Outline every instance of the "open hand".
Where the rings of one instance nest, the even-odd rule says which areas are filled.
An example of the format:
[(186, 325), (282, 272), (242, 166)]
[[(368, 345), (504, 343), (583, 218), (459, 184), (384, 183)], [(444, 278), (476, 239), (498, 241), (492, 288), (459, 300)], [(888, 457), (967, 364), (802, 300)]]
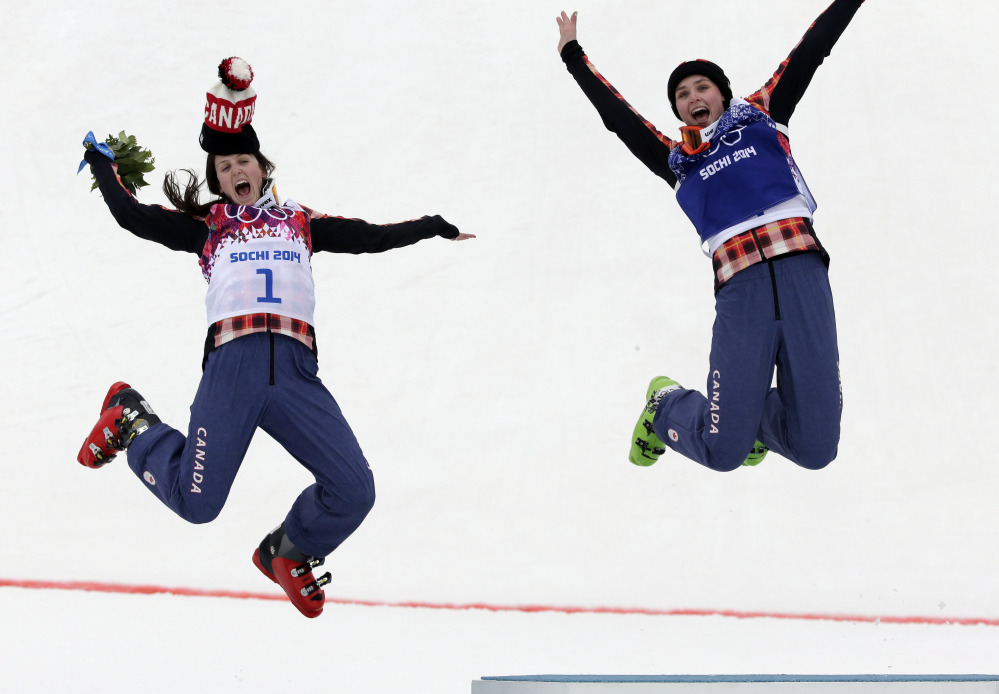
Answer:
[(565, 11), (562, 11), (560, 16), (556, 18), (560, 33), (560, 38), (557, 49), (560, 53), (566, 44), (571, 41), (576, 40), (576, 24), (578, 12), (574, 11), (571, 16), (568, 16)]

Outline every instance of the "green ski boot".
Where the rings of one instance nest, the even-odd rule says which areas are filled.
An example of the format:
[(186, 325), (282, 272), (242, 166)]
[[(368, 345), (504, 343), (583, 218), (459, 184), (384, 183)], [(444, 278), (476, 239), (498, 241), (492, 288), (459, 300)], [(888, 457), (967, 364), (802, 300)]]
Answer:
[(678, 383), (666, 377), (660, 376), (652, 379), (647, 390), (646, 404), (634, 429), (629, 457), (630, 462), (636, 465), (645, 467), (653, 465), (666, 450), (665, 446), (654, 432), (652, 423), (659, 404), (664, 396), (671, 391), (683, 389)]
[(744, 466), (754, 466), (760, 464), (766, 456), (769, 450), (764, 444), (757, 440), (754, 445), (750, 453), (742, 464)]

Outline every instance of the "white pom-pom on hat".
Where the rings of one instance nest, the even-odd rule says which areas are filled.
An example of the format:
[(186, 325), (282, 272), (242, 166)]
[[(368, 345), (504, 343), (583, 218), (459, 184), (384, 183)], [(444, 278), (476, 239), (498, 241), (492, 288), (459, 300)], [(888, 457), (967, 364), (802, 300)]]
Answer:
[(247, 89), (251, 83), (253, 78), (253, 72), (252, 68), (246, 61), (241, 58), (233, 56), (225, 59), (220, 63), (218, 71), (220, 81), (228, 87), (236, 91), (241, 91)]

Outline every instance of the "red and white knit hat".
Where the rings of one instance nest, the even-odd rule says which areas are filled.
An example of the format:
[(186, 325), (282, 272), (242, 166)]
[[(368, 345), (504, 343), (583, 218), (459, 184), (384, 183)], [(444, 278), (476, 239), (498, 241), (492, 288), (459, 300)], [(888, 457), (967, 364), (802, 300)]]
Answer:
[(253, 78), (252, 67), (244, 60), (237, 57), (228, 57), (221, 62), (218, 69), (219, 81), (206, 94), (205, 116), (200, 138), (201, 149), (213, 154), (223, 155), (259, 152), (260, 145), (251, 123), (255, 107), (256, 95), (250, 84)]

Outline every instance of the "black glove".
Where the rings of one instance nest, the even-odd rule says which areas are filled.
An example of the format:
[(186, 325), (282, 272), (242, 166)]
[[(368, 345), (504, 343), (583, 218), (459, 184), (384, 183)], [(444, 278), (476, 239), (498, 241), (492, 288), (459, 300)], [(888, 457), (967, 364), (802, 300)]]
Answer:
[(441, 229), (439, 230), (437, 235), (447, 239), (455, 239), (459, 234), (459, 230), (455, 225), (451, 224), (438, 214), (431, 217), (441, 225)]

